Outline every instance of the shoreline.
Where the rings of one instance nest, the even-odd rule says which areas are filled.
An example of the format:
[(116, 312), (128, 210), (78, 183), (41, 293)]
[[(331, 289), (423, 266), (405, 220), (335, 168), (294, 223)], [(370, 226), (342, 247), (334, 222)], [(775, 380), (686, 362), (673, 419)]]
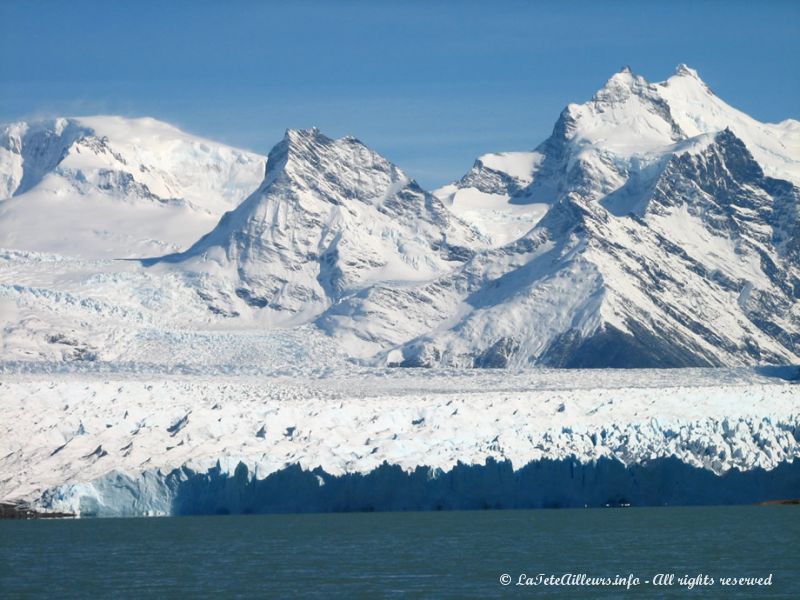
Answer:
[(53, 519), (68, 519), (77, 518), (76, 514), (61, 512), (49, 512), (37, 511), (27, 507), (22, 504), (18, 504), (3, 502), (0, 505), (0, 520), (30, 520)]

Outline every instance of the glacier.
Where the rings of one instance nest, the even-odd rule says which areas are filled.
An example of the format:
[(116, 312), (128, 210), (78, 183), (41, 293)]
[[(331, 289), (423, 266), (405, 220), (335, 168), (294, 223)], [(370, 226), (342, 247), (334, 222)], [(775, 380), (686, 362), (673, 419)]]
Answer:
[(796, 496), (800, 490), (800, 392), (797, 369), (566, 370), (451, 372), (335, 369), (331, 372), (267, 376), (223, 370), (206, 374), (109, 371), (50, 371), (6, 365), (0, 391), (5, 416), (0, 431), (0, 500), (30, 503), (35, 508), (91, 516), (127, 516), (296, 511), (687, 504), (749, 502)]

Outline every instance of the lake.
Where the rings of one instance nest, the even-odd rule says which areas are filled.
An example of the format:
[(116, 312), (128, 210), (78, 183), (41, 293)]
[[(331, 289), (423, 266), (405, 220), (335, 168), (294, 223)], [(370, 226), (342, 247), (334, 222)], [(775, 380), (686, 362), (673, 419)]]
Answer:
[[(5, 598), (349, 598), (410, 597), (428, 598), (551, 597), (563, 598), (684, 597), (692, 584), (691, 595), (706, 598), (797, 598), (800, 573), (797, 549), (800, 544), (800, 506), (740, 506), (736, 507), (700, 507), (314, 514), (76, 520), (0, 521), (0, 597)], [(741, 585), (722, 585), (721, 578), (752, 578)], [(757, 579), (771, 576), (771, 585), (754, 585)], [(595, 578), (608, 578), (611, 585), (599, 585)]]

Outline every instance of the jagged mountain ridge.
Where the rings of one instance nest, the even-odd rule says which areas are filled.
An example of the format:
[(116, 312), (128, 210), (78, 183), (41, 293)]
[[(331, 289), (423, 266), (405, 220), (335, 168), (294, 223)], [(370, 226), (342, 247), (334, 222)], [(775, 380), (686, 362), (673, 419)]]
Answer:
[[(439, 364), (466, 366), (524, 366), (531, 363), (565, 367), (703, 366), (748, 363), (778, 363), (796, 360), (798, 352), (798, 255), (797, 209), (800, 191), (786, 182), (765, 177), (741, 141), (725, 130), (699, 152), (674, 154), (658, 178), (640, 216), (615, 217), (598, 204), (575, 195), (559, 201), (528, 236), (501, 251), (513, 255), (512, 269), (484, 277), (482, 265), (466, 277), (474, 282), (466, 301), (471, 310), (454, 326), (441, 333), (426, 334), (402, 347), (401, 364), (424, 366)], [(705, 235), (710, 243), (703, 248), (692, 247), (692, 240)], [(738, 256), (738, 265), (726, 260)]]
[[(256, 187), (263, 177), (266, 157), (186, 134), (173, 126), (148, 118), (136, 119), (108, 116), (98, 116), (13, 123), (0, 127), (0, 246), (29, 250), (51, 251), (84, 256), (139, 256), (183, 248), (205, 232), (224, 211), (234, 207)], [(47, 214), (59, 227), (42, 227), (42, 214)]]
[(169, 264), (193, 272), (213, 275), (210, 285), (201, 292), (221, 314), (240, 314), (253, 308), (271, 315), (276, 322), (314, 317), (344, 297), (382, 280), (409, 282), (431, 279), (462, 263), (483, 245), (481, 237), (449, 212), (439, 200), (423, 190), (401, 170), (351, 136), (333, 140), (316, 130), (288, 130), (283, 140), (269, 153), (266, 176), (260, 187), (234, 210), (226, 213), (215, 228), (186, 251), (148, 264)]
[[(693, 69), (680, 64), (674, 75), (664, 82), (650, 83), (627, 67), (616, 74), (585, 104), (569, 104), (561, 114), (550, 137), (531, 152), (497, 153), (479, 157), (470, 171), (462, 179), (433, 192), (479, 228), (487, 226), (487, 212), (505, 227), (516, 225), (521, 214), (532, 227), (558, 198), (572, 191), (600, 198), (610, 193), (660, 159), (676, 142), (729, 128), (743, 141), (768, 176), (787, 180), (800, 186), (800, 123), (790, 118), (778, 124), (761, 123), (727, 104), (716, 96)], [(488, 229), (492, 231), (493, 220), (488, 218)], [(508, 242), (501, 234), (499, 241)]]

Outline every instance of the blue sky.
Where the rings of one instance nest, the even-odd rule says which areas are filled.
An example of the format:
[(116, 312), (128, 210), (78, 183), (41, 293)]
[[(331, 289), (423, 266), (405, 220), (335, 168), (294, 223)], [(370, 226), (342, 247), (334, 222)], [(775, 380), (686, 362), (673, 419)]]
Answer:
[(154, 117), (172, 122), (191, 132), (266, 153), (288, 127), (318, 126), (330, 136), (353, 134), (387, 156), (429, 188), (463, 175), (477, 155), (490, 151), (531, 149), (548, 135), (561, 109), (569, 102), (586, 100), (623, 64), (653, 81), (666, 79), (681, 61), (695, 68), (721, 98), (764, 121), (800, 118), (800, 2), (644, 2), (601, 1), (585, 2), (285, 2), (139, 0), (135, 2), (2, 0), (0, 4), (0, 122), (43, 116), (107, 113)]

